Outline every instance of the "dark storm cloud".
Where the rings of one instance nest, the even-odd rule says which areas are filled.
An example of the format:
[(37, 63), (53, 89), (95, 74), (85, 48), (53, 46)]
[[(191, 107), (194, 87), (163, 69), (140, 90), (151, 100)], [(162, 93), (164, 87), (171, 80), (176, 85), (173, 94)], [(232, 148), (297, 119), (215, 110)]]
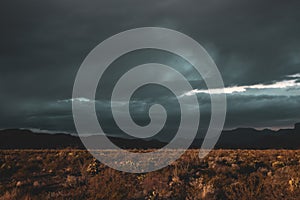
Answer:
[[(209, 1), (142, 1), (138, 0), (130, 1), (68, 1), (54, 0), (40, 1), (36, 0), (26, 1), (9, 1), (3, 0), (0, 7), (0, 88), (1, 92), (0, 105), (0, 127), (32, 127), (50, 129), (72, 129), (71, 106), (57, 101), (71, 98), (73, 84), (77, 70), (85, 57), (97, 44), (114, 34), (128, 29), (145, 26), (158, 26), (170, 28), (180, 31), (192, 37), (204, 46), (214, 59), (222, 74), (226, 86), (265, 84), (275, 81), (285, 80), (287, 75), (292, 75), (300, 72), (300, 25), (299, 1), (291, 1), (284, 3), (278, 0), (220, 1), (213, 0)], [(251, 96), (229, 95), (229, 116), (226, 123), (228, 127), (246, 125), (258, 127), (269, 126), (288, 126), (300, 119), (296, 111), (299, 97), (268, 95), (270, 99), (261, 101), (262, 95), (256, 96), (251, 94)], [(243, 110), (236, 106), (239, 102), (243, 104)], [(195, 85), (201, 82), (193, 80)], [(202, 110), (210, 110), (208, 106)], [(277, 111), (279, 113), (268, 114)], [(296, 88), (295, 93), (300, 91)], [(187, 71), (187, 75), (192, 74)]]
[(228, 110), (226, 122), (227, 124), (227, 128), (233, 128), (237, 126), (243, 127), (247, 127), (266, 128), (266, 127), (270, 128), (293, 127), (293, 124), (299, 121), (300, 116), (299, 112), (300, 106), (300, 96), (294, 96), (290, 97), (284, 96), (252, 96), (228, 95)]

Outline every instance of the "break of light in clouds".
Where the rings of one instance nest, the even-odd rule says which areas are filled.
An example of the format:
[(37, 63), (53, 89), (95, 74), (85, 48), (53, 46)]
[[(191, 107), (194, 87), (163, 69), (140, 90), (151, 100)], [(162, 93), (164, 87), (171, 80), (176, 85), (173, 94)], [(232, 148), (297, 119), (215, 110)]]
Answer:
[[(271, 84), (257, 84), (253, 85), (237, 86), (227, 87), (223, 89), (221, 88), (212, 89), (208, 90), (202, 90), (196, 89), (188, 92), (183, 95), (190, 96), (196, 94), (202, 93), (211, 94), (219, 94), (226, 93), (224, 94), (243, 93), (248, 91), (246, 90), (253, 89), (261, 90), (272, 89), (287, 89), (296, 88), (300, 87), (300, 83), (296, 81), (298, 81), (298, 79), (294, 79), (290, 80), (286, 80), (275, 82)], [(296, 78), (300, 77), (300, 74), (289, 75), (288, 77), (292, 78)]]
[[(270, 92), (263, 92), (270, 89), (274, 89), (278, 95), (284, 95), (283, 93), (278, 91), (283, 89), (285, 94), (288, 96), (293, 95), (298, 95), (297, 93), (295, 94), (296, 93), (291, 94), (288, 89), (300, 89), (300, 82), (298, 82), (300, 77), (300, 73), (296, 74), (285, 76), (289, 78), (293, 78), (295, 79), (278, 81), (270, 84), (259, 84), (240, 86), (235, 86), (223, 88), (209, 89), (195, 89), (191, 91), (188, 91), (179, 97), (186, 96), (192, 96), (192, 95), (204, 93), (205, 94), (231, 94), (246, 93), (251, 89), (257, 90), (261, 90), (262, 92), (261, 93), (257, 92), (255, 93), (259, 94), (266, 95), (270, 94)], [(95, 103), (98, 101), (94, 101), (83, 97), (79, 97), (79, 98), (68, 99), (56, 101), (59, 103), (68, 103), (76, 101), (78, 102), (87, 103)], [(119, 105), (123, 106), (125, 102), (118, 102)]]
[(292, 75), (288, 75), (287, 77), (292, 78), (300, 78), (300, 73)]
[(69, 99), (62, 100), (58, 100), (58, 103), (65, 103), (76, 102), (74, 101), (79, 102), (85, 102), (83, 103), (92, 102), (96, 102), (94, 101), (93, 101), (87, 98), (81, 97), (77, 98)]

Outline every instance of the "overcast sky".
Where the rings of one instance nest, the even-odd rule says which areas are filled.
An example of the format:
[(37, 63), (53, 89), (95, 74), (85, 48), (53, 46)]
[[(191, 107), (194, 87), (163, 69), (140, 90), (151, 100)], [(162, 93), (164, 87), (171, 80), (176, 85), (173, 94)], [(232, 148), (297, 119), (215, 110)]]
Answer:
[[(219, 0), (201, 1), (157, 0), (145, 1), (137, 0), (107, 1), (97, 0), (93, 1), (65, 0), (20, 0), (14, 1), (2, 0), (0, 8), (0, 21), (1, 25), (0, 38), (0, 128), (33, 128), (74, 132), (71, 105), (72, 89), (76, 74), (83, 60), (94, 47), (109, 37), (122, 31), (138, 27), (155, 26), (170, 28), (186, 34), (202, 44), (215, 61), (223, 77), (228, 103), (228, 109), (225, 127), (229, 129), (237, 127), (272, 128), (292, 127), (295, 122), (300, 122), (300, 18), (300, 1), (258, 0)], [(187, 91), (186, 95), (197, 94), (201, 107), (204, 128), (209, 118), (210, 103), (208, 93), (200, 78), (194, 75), (192, 67), (178, 58), (165, 52), (151, 51), (142, 51), (126, 55), (113, 64), (115, 68), (151, 61), (157, 61), (177, 67), (192, 83), (194, 91)], [(137, 95), (131, 107), (138, 117), (134, 118), (142, 124), (147, 113), (147, 108), (154, 102), (159, 102), (167, 106), (171, 115), (169, 123), (177, 123), (178, 103), (168, 91), (154, 87), (145, 92), (147, 88)], [(108, 99), (98, 98), (96, 104), (99, 112), (107, 112)], [(108, 111), (105, 119), (99, 119), (108, 126), (108, 131), (114, 128)], [(119, 75), (111, 73), (106, 81), (114, 81)], [(103, 87), (102, 91), (110, 90)], [(214, 93), (221, 92), (215, 89)], [(171, 77), (166, 76), (166, 81)]]

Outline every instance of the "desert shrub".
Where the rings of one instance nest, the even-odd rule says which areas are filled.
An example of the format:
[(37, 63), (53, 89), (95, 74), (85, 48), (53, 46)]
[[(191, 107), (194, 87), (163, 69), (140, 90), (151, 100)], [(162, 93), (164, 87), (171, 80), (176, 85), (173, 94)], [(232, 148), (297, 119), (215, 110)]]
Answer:
[[(296, 200), (300, 199), (300, 150), (216, 150), (211, 152), (203, 159), (198, 159), (198, 150), (188, 150), (180, 159), (168, 166), (158, 171), (142, 174), (133, 174), (120, 172), (109, 168), (94, 159), (88, 151), (68, 149), (66, 150), (13, 150), (0, 152), (0, 200), (13, 199), (46, 199), (88, 199), (92, 200), (97, 199), (204, 199), (208, 200), (213, 199), (219, 200), (228, 199), (287, 199)], [(112, 153), (111, 159), (120, 156)]]

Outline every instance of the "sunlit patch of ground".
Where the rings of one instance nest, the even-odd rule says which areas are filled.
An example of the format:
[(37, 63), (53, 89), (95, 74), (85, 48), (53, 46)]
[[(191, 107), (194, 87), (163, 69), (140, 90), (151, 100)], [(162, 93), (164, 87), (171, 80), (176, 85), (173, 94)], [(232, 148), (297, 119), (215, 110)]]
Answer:
[[(122, 199), (239, 199), (300, 199), (300, 150), (217, 150), (213, 151), (203, 159), (199, 159), (197, 150), (189, 150), (178, 160), (172, 164), (158, 171), (142, 174), (131, 174), (114, 170), (96, 161), (88, 151), (68, 149), (64, 150), (0, 150), (0, 200), (17, 199)], [(99, 153), (108, 153), (113, 158), (119, 156), (113, 151), (99, 151)]]

